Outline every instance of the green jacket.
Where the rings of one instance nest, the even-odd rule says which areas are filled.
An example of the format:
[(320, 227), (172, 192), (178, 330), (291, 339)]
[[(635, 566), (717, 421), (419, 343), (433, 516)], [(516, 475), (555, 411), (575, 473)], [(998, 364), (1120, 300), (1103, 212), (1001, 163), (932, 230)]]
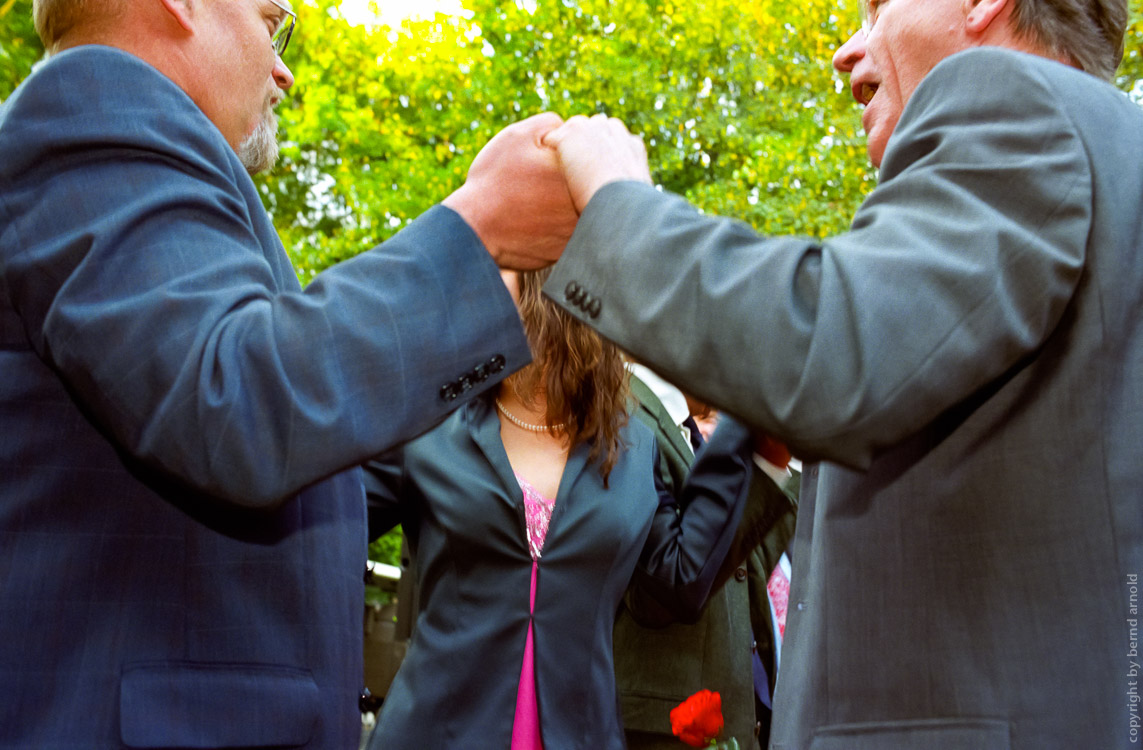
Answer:
[[(693, 693), (705, 688), (721, 693), (725, 724), (723, 739), (734, 736), (743, 750), (758, 747), (752, 675), (752, 648), (755, 642), (769, 674), (773, 677), (773, 642), (765, 581), (792, 537), (796, 507), (793, 501), (759, 470), (753, 480), (750, 499), (733, 546), (721, 573), (725, 584), (713, 591), (700, 620), (694, 624), (673, 624), (662, 627), (644, 627), (635, 621), (626, 605), (619, 610), (614, 633), (614, 660), (623, 721), (630, 750), (677, 750), (683, 745), (671, 732), (669, 711)], [(682, 486), (694, 456), (677, 426), (653, 392), (637, 376), (630, 379), (633, 415), (652, 429), (659, 445), (661, 479), (673, 492)]]

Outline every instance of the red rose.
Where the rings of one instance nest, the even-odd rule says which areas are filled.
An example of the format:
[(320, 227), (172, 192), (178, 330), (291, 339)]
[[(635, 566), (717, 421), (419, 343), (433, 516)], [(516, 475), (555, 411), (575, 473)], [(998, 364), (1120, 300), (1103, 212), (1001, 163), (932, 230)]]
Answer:
[(704, 689), (697, 692), (671, 711), (670, 716), (673, 733), (685, 743), (693, 747), (702, 747), (718, 737), (723, 728), (724, 722), (721, 709), (721, 697), (719, 693)]

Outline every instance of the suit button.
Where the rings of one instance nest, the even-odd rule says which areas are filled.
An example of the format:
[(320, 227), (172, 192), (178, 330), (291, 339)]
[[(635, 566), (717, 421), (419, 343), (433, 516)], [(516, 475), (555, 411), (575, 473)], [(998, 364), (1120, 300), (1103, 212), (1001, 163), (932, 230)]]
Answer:
[(359, 709), (361, 713), (373, 712), (375, 713), (380, 709), (381, 699), (372, 695), (368, 687), (364, 687), (359, 695)]
[(456, 385), (451, 383), (442, 386), (439, 392), (441, 399), (446, 402), (454, 400), (457, 396), (457, 389)]
[(492, 357), (489, 361), (489, 371), (494, 374), (502, 371), (506, 365), (506, 361), (503, 355), (497, 354)]
[(753, 652), (757, 652), (757, 644), (756, 640), (752, 640), (751, 647), (751, 651)]
[(753, 732), (755, 737), (759, 737), (761, 732), (761, 722), (756, 722), (754, 726)]
[(738, 567), (734, 573), (735, 580), (740, 582), (745, 580), (747, 576), (747, 572), (746, 568), (742, 567)]
[(599, 316), (601, 309), (601, 301), (597, 298), (591, 300), (591, 301), (587, 308), (587, 312), (590, 317), (594, 319)]
[(570, 301), (573, 301), (576, 296), (581, 291), (580, 286), (575, 282), (573, 281), (568, 283), (565, 289), (565, 298)]

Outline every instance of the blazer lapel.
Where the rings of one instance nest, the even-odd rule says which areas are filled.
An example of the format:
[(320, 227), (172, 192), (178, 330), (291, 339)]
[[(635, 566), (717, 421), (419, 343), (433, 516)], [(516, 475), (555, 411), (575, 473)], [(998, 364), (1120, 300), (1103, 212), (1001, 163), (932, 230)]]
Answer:
[(557, 536), (562, 525), (561, 521), (571, 512), (575, 511), (572, 489), (578, 481), (580, 474), (589, 469), (587, 460), (590, 449), (590, 445), (582, 443), (570, 451), (560, 482), (555, 503), (549, 525), (547, 539), (551, 540)]
[(660, 452), (674, 452), (667, 460), (677, 461), (687, 467), (693, 462), (693, 452), (683, 437), (680, 427), (675, 423), (660, 400), (643, 381), (636, 376), (632, 375), (629, 380), (631, 394), (638, 401), (639, 407), (652, 418), (659, 427), (659, 433), (667, 438), (667, 446), (660, 442)]
[[(477, 399), (464, 406), (464, 421), (473, 441), (486, 459), (492, 471), (499, 479), (504, 491), (503, 500), (513, 506), (521, 523), (521, 543), (526, 541), (526, 532), (523, 505), (523, 494), (504, 448), (500, 433), (500, 421), (490, 401), (485, 399)], [(555, 505), (549, 525), (548, 539), (554, 538), (560, 519), (566, 515), (573, 501), (570, 494), (581, 473), (588, 469), (589, 444), (580, 444), (570, 452), (561, 477)]]
[(472, 439), (486, 459), (492, 471), (499, 479), (504, 491), (503, 499), (514, 507), (522, 509), (523, 495), (508, 458), (500, 434), (500, 422), (488, 399), (475, 399), (464, 407), (464, 421)]

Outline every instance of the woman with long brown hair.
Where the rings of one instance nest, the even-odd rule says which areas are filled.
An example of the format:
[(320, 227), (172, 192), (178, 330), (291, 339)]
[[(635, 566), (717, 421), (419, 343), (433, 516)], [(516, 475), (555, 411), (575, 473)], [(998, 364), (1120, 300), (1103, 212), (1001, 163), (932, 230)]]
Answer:
[(698, 458), (679, 507), (659, 482), (657, 449), (651, 431), (627, 418), (626, 374), (620, 352), (539, 294), (547, 271), (505, 275), (515, 293), (534, 356), (533, 364), (507, 379), (492, 397), (471, 402), (434, 430), (367, 467), (371, 533), (378, 534), (401, 522), (416, 557), (421, 607), (408, 653), (387, 695), (370, 748), (619, 749), (624, 745), (614, 682), (611, 637), (617, 607), (629, 588), (632, 606), (650, 607), (649, 616), (661, 621), (665, 610), (686, 621), (698, 615), (730, 544), (746, 496), (751, 468), (749, 436), (732, 422), (718, 432)]

